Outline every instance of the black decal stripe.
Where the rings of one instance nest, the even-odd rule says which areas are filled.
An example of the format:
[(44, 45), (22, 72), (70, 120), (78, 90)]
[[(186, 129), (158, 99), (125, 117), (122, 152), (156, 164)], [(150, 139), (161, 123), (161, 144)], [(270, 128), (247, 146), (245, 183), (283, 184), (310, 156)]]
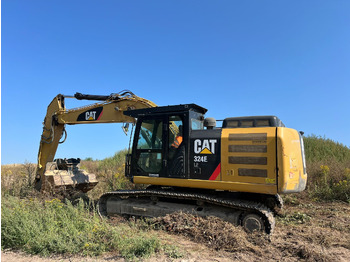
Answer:
[(238, 171), (238, 175), (241, 176), (259, 177), (263, 177), (266, 178), (267, 176), (267, 170), (265, 169), (249, 169), (239, 168)]
[(247, 152), (262, 153), (266, 153), (267, 151), (267, 146), (265, 145), (229, 145), (228, 151), (231, 152)]
[(229, 134), (229, 141), (249, 141), (254, 140), (252, 141), (263, 140), (267, 140), (267, 133), (244, 133), (242, 134)]
[(240, 164), (257, 165), (267, 165), (267, 157), (240, 157), (230, 156), (229, 159), (229, 164)]

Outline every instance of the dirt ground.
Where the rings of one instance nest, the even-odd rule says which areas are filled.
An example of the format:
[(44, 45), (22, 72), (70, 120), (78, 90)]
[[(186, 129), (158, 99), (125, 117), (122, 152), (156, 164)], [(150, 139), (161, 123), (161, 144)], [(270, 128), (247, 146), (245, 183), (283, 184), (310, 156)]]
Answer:
[[(181, 258), (173, 259), (163, 253), (142, 261), (238, 261), (332, 261), (350, 261), (350, 205), (345, 203), (324, 203), (304, 202), (302, 203), (288, 203), (277, 219), (275, 231), (271, 237), (257, 234), (247, 234), (241, 229), (215, 218), (204, 219), (182, 214), (170, 215), (155, 221), (159, 228), (156, 233), (163, 242), (178, 246), (183, 254)], [(54, 256), (47, 258), (32, 256), (18, 252), (5, 250), (1, 252), (1, 261), (17, 262), (34, 261), (44, 262), (59, 261), (70, 261), (74, 262), (81, 261), (124, 261), (124, 259), (115, 254), (109, 254), (96, 258), (90, 258), (75, 256)]]

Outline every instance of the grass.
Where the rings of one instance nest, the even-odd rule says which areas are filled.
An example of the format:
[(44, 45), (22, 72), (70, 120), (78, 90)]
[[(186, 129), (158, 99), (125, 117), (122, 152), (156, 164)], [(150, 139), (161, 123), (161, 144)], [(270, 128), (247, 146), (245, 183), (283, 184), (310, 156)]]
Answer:
[(296, 213), (286, 214), (281, 214), (279, 220), (282, 224), (304, 224), (310, 221), (311, 217), (308, 215), (304, 213), (298, 212), (294, 212)]
[(339, 200), (350, 203), (350, 148), (347, 147), (337, 142), (321, 137), (311, 136), (304, 139), (308, 178), (308, 183), (306, 192), (310, 198), (314, 200), (329, 201)]
[(340, 143), (327, 138), (314, 135), (312, 135), (304, 138), (305, 146), (305, 152), (308, 162), (317, 162), (332, 159), (340, 163), (349, 163), (350, 159), (350, 148)]
[(18, 196), (25, 197), (32, 194), (35, 194), (33, 187), (34, 180), (36, 168), (36, 165), (31, 163), (26, 163), (24, 164), (17, 164), (11, 165), (1, 166), (1, 191), (2, 195), (6, 194), (7, 195)]
[(106, 220), (101, 220), (94, 210), (88, 209), (82, 201), (75, 207), (70, 202), (63, 204), (60, 200), (56, 199), (41, 201), (33, 198), (25, 199), (20, 199), (17, 197), (7, 196), (2, 199), (1, 210), (1, 241), (2, 249), (19, 249), (31, 254), (38, 254), (44, 256), (51, 254), (81, 254), (85, 256), (97, 256), (107, 252), (115, 252), (127, 259), (131, 259), (148, 257), (157, 252), (171, 252), (176, 254), (176, 247), (171, 247), (162, 245), (160, 240), (148, 230), (144, 230), (124, 223), (119, 223), (116, 225), (112, 225)]
[(116, 190), (125, 189), (132, 189), (139, 188), (141, 185), (136, 185), (132, 183), (126, 178), (124, 174), (125, 166), (125, 158), (128, 150), (121, 150), (111, 157), (104, 159), (100, 161), (93, 161), (89, 158), (81, 162), (81, 168), (86, 170), (90, 173), (96, 174), (99, 183), (93, 190), (89, 192), (89, 197), (93, 199), (99, 198), (103, 193)]
[[(52, 254), (77, 254), (87, 256), (97, 256), (109, 252), (116, 253), (120, 256), (130, 260), (147, 257), (159, 253), (163, 253), (174, 258), (183, 256), (181, 251), (175, 245), (166, 245), (151, 231), (151, 227), (138, 228), (128, 222), (111, 224), (109, 220), (101, 219), (91, 205), (87, 206), (81, 202), (77, 205), (72, 205), (69, 201), (65, 204), (58, 199), (51, 196), (44, 196), (37, 192), (33, 188), (36, 165), (27, 163), (20, 165), (10, 165), (2, 166), (1, 173), (1, 245), (2, 249), (8, 249), (21, 250), (27, 253), (45, 256)], [(91, 193), (92, 199), (96, 199), (104, 192), (115, 189), (135, 187), (124, 176), (124, 158), (126, 151), (117, 152), (113, 157), (100, 161), (82, 161), (82, 167), (96, 174), (100, 181), (97, 187)]]

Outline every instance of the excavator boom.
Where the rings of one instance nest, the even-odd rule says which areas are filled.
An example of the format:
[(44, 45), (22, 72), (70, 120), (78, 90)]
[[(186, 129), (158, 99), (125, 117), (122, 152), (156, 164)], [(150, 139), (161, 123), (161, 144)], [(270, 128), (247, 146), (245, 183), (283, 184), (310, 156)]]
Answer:
[[(157, 105), (146, 99), (137, 96), (129, 91), (126, 90), (119, 93), (112, 94), (108, 96), (94, 95), (89, 95), (77, 93), (73, 96), (57, 95), (49, 105), (47, 111), (43, 124), (43, 132), (41, 136), (40, 145), (38, 155), (38, 167), (36, 177), (35, 186), (37, 190), (44, 191), (56, 190), (61, 187), (76, 187), (80, 184), (84, 185), (81, 190), (86, 192), (94, 187), (97, 183), (96, 177), (81, 172), (76, 172), (76, 167), (77, 163), (71, 164), (72, 160), (67, 160), (64, 172), (57, 170), (58, 164), (52, 164), (48, 165), (48, 163), (53, 162), (59, 144), (65, 141), (67, 134), (65, 130), (65, 125), (101, 123), (135, 123), (135, 118), (122, 114), (127, 110), (155, 107)], [(102, 101), (93, 104), (77, 108), (69, 109), (65, 108), (65, 98), (74, 98), (80, 100), (89, 100)], [(63, 141), (59, 141), (64, 137)]]

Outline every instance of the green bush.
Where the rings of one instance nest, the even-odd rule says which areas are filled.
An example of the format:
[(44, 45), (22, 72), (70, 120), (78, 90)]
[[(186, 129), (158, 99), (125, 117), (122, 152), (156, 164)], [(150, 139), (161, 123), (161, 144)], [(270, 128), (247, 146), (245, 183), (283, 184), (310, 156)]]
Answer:
[(336, 161), (341, 163), (345, 163), (350, 161), (350, 148), (340, 143), (327, 138), (313, 135), (304, 138), (305, 153), (307, 162), (315, 162), (328, 160), (332, 159)]
[(99, 255), (104, 252), (117, 251), (125, 258), (146, 257), (163, 248), (159, 240), (148, 232), (137, 230), (125, 224), (120, 224), (113, 226), (106, 221), (100, 219), (96, 212), (92, 212), (87, 209), (81, 201), (76, 207), (70, 203), (64, 204), (57, 199), (42, 202), (36, 199), (19, 199), (15, 197), (8, 196), (2, 198), (1, 211), (1, 242), (2, 248), (20, 249), (28, 253), (33, 254), (47, 255), (52, 254), (80, 254), (92, 256)]
[(304, 138), (306, 160), (308, 177), (307, 194), (314, 200), (328, 200), (326, 201), (338, 200), (350, 202), (350, 148), (332, 140), (320, 137), (312, 136)]
[(125, 158), (128, 151), (127, 150), (123, 150), (118, 152), (113, 156), (100, 161), (98, 167), (99, 177), (103, 177), (107, 187), (107, 191), (122, 189), (130, 189), (135, 187), (125, 176)]
[(296, 212), (292, 214), (287, 214), (278, 218), (281, 223), (286, 224), (304, 224), (310, 221), (311, 217), (304, 213)]
[(19, 164), (5, 165), (1, 166), (1, 194), (3, 195), (7, 194), (8, 195), (24, 197), (31, 195), (35, 192), (33, 187), (36, 170), (36, 164), (26, 163), (23, 164)]

